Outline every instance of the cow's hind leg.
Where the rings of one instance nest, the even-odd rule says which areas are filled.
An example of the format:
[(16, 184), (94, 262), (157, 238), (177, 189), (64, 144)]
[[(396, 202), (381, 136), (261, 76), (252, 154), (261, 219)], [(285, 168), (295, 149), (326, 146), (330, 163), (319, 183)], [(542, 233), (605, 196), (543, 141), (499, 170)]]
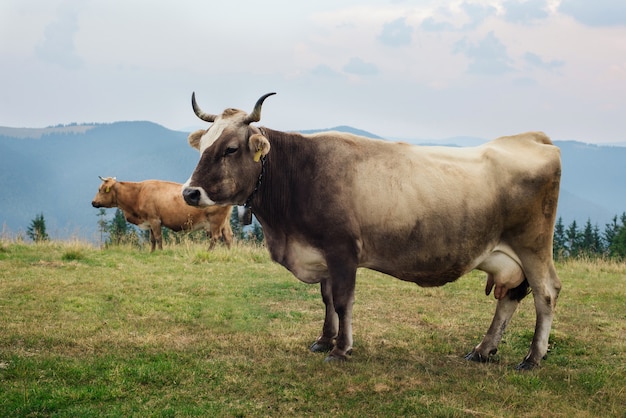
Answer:
[(548, 351), (549, 337), (552, 325), (557, 299), (562, 286), (551, 258), (546, 262), (542, 262), (536, 257), (530, 256), (532, 262), (522, 259), (533, 294), (536, 312), (536, 323), (534, 336), (528, 353), (523, 360), (517, 367), (518, 370), (529, 370), (539, 365), (541, 360), (546, 356)]
[(222, 231), (222, 234), (223, 240), (228, 249), (230, 249), (232, 245), (233, 239), (233, 233), (229, 223), (227, 222), (223, 227), (221, 233)]

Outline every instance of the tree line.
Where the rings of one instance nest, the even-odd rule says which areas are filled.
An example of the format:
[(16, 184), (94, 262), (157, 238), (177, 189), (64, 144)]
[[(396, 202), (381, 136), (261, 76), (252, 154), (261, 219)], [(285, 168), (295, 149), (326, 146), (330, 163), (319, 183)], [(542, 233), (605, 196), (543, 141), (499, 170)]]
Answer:
[(604, 257), (620, 259), (626, 259), (626, 211), (620, 216), (614, 216), (611, 222), (607, 224), (602, 232), (597, 224), (592, 225), (589, 218), (583, 227), (579, 227), (575, 220), (566, 228), (560, 216), (555, 225), (553, 247), (555, 258), (581, 257)]
[[(620, 216), (614, 216), (611, 222), (605, 225), (602, 232), (597, 224), (592, 225), (590, 218), (581, 228), (575, 220), (566, 227), (561, 217), (556, 220), (553, 243), (554, 257), (558, 259), (564, 259), (572, 257), (599, 257), (626, 260), (626, 211)], [(106, 246), (110, 245), (131, 244), (140, 246), (149, 240), (149, 231), (142, 231), (126, 221), (121, 210), (116, 208), (114, 217), (108, 221), (105, 217), (106, 213), (104, 209), (99, 209), (98, 228), (101, 235), (101, 242)], [(235, 238), (241, 241), (251, 242), (261, 244), (264, 239), (263, 231), (259, 223), (255, 220), (251, 226), (244, 228), (240, 223), (236, 206), (231, 215), (230, 223)], [(27, 237), (36, 242), (45, 241), (49, 239), (46, 228), (43, 212), (32, 220), (27, 230)], [(164, 242), (179, 242), (182, 234), (176, 234), (164, 228), (163, 233)], [(202, 241), (208, 239), (203, 231), (196, 231), (187, 235), (193, 240)]]

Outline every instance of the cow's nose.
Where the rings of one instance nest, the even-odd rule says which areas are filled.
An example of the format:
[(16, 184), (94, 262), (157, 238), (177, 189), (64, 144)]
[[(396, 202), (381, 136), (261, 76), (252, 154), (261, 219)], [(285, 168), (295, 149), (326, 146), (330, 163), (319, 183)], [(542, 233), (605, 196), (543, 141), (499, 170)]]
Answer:
[(92, 205), (94, 208), (98, 208), (100, 206), (95, 202), (97, 201), (92, 201)]
[(194, 206), (198, 206), (200, 200), (201, 194), (198, 188), (186, 187), (188, 188), (183, 189), (183, 190), (182, 194), (185, 201), (188, 205)]

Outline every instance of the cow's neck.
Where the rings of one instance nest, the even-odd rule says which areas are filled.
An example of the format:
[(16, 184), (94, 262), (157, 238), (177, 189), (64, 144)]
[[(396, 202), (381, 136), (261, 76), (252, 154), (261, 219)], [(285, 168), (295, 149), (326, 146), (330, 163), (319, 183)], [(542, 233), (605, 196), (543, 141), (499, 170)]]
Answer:
[(136, 196), (138, 195), (139, 188), (141, 187), (139, 183), (129, 182), (117, 182), (114, 187), (113, 191), (115, 192), (116, 202), (116, 206), (122, 210), (123, 212), (127, 212), (131, 211), (133, 204), (136, 200)]
[(267, 157), (262, 155), (261, 159), (262, 167), (254, 189), (246, 200), (244, 204), (244, 208), (243, 223), (245, 225), (250, 225), (252, 222), (252, 211), (253, 213), (252, 201), (258, 191), (259, 187), (260, 187), (264, 177), (265, 173), (265, 169)]
[(298, 134), (287, 133), (270, 130), (264, 127), (265, 135), (270, 141), (271, 149), (265, 158), (262, 180), (256, 185), (256, 191), (251, 196), (251, 206), (255, 215), (264, 227), (279, 228), (287, 217), (293, 217), (298, 205), (292, 198), (292, 191), (301, 183), (298, 179), (302, 174), (300, 169), (305, 162), (301, 160), (307, 157), (307, 152), (302, 148), (308, 148), (307, 139), (303, 138)]

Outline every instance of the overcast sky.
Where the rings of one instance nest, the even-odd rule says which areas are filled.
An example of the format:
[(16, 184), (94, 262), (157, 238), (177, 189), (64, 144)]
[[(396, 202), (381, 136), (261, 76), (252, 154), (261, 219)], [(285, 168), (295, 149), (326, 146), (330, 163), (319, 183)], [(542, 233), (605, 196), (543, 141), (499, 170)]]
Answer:
[(251, 111), (257, 98), (266, 92), (278, 92), (264, 103), (261, 125), (283, 130), (312, 129), (348, 125), (390, 138), (443, 138), (460, 135), (487, 138), (540, 129), (556, 140), (577, 140), (592, 143), (626, 141), (626, 0), (483, 0), (479, 1), (263, 0), (198, 1), (194, 0), (1, 0), (0, 5), (0, 127), (43, 127), (56, 124), (148, 120), (179, 131), (202, 125), (192, 112), (189, 99), (193, 90), (202, 109), (215, 114), (230, 106)]

